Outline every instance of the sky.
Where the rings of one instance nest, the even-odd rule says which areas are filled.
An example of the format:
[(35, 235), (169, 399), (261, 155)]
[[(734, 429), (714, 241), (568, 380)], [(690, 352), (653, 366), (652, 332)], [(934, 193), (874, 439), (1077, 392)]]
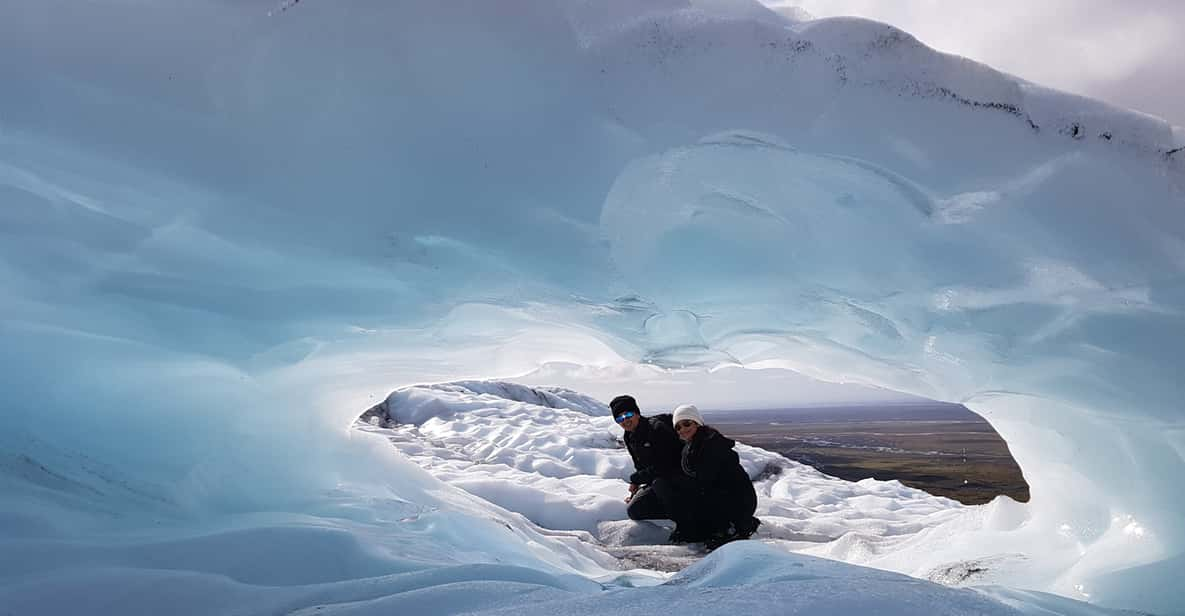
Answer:
[(566, 387), (607, 402), (617, 395), (629, 394), (635, 397), (644, 411), (668, 412), (680, 404), (695, 404), (702, 410), (732, 410), (803, 407), (848, 404), (873, 404), (911, 402), (925, 400), (897, 392), (857, 384), (825, 382), (785, 369), (748, 369), (737, 367), (726, 367), (710, 372), (703, 370), (666, 371), (649, 365), (622, 364), (608, 367), (577, 366), (573, 364), (551, 363), (533, 373), (509, 380), (532, 386), (549, 385)]
[(764, 0), (771, 7), (798, 6), (816, 18), (853, 15), (885, 22), (903, 29), (934, 49), (971, 58), (1027, 80), (1161, 117), (1178, 126), (1185, 126), (1185, 69), (1181, 68), (1185, 52), (1185, 2), (1178, 0), (1002, 0), (991, 2), (957, 2), (946, 0)]

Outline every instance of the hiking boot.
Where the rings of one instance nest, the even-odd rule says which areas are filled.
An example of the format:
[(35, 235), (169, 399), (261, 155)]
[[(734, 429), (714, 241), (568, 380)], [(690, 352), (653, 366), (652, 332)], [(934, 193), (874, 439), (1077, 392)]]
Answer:
[(754, 534), (761, 523), (760, 518), (752, 517), (746, 522), (736, 526), (736, 537), (739, 539), (746, 539), (750, 537)]
[(705, 547), (708, 552), (712, 551), (727, 543), (739, 538), (736, 534), (725, 532), (717, 532), (708, 537), (705, 541)]
[(749, 521), (745, 522), (738, 526), (733, 524), (728, 531), (718, 531), (712, 534), (705, 542), (705, 546), (708, 551), (712, 551), (728, 542), (747, 539), (751, 537), (756, 531), (761, 522), (757, 517), (751, 517)]

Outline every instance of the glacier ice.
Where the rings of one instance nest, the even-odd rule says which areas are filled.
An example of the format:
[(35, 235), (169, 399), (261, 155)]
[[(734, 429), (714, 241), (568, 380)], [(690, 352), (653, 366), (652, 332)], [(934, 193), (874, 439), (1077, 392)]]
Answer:
[[(1002, 527), (992, 540), (1005, 552), (1022, 545), (1043, 554), (1030, 564), (1030, 587), (1109, 605), (1165, 612), (1185, 603), (1177, 579), (1185, 553), (1181, 355), (1185, 342), (1185, 132), (1162, 121), (1029, 84), (967, 59), (936, 53), (897, 28), (858, 19), (794, 21), (744, 1), (381, 3), (191, 2), (16, 0), (0, 10), (0, 349), (3, 582), (54, 594), (54, 581), (28, 577), (86, 562), (96, 567), (71, 578), (82, 589), (158, 563), (184, 538), (222, 546), (241, 531), (269, 546), (291, 525), (310, 529), (359, 575), (398, 574), (426, 563), (492, 562), (598, 577), (606, 564), (564, 537), (545, 536), (507, 511), (493, 521), (482, 504), (439, 483), (382, 443), (347, 431), (349, 420), (400, 384), (522, 374), (546, 362), (605, 365), (626, 360), (671, 367), (779, 367), (966, 404), (986, 417), (1008, 441), (1033, 491), (1023, 516), (987, 511)], [(952, 561), (988, 555), (970, 532), (942, 542)], [(186, 565), (197, 589), (227, 569), (199, 560)], [(906, 546), (869, 564), (901, 569), (911, 550)], [(382, 538), (399, 519), (410, 531)]]

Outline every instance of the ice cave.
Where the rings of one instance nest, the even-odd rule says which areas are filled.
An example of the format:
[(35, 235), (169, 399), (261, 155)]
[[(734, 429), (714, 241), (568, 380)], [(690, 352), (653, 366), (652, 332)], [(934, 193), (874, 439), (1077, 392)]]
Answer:
[[(855, 18), (810, 19), (743, 0), (526, 0), (506, 2), (10, 0), (0, 10), (0, 216), (0, 613), (553, 614), (687, 603), (686, 613), (1107, 614), (1114, 608), (1175, 615), (1185, 610), (1185, 354), (1185, 130), (1159, 119), (1033, 84), (968, 59), (938, 52), (894, 26)], [(571, 500), (569, 517), (552, 524), (510, 506), (533, 499), (465, 492), (377, 436), (350, 427), (359, 413), (396, 395), (408, 399), (416, 420), (479, 408), (468, 427), (543, 403), (498, 384), (554, 362), (595, 367), (628, 364), (691, 372), (729, 366), (775, 368), (966, 404), (1005, 437), (1033, 491), (1030, 504), (996, 501), (894, 540), (851, 532), (811, 553), (751, 541), (724, 549), (672, 576), (620, 568), (586, 539), (605, 508)], [(555, 456), (590, 481), (618, 477), (620, 453), (595, 453), (612, 424), (587, 395), (551, 392), (566, 423), (588, 431)], [(935, 565), (993, 562), (991, 585), (950, 588), (917, 577)], [(566, 476), (543, 473), (527, 490), (559, 492)], [(487, 382), (464, 389), (429, 384)]]

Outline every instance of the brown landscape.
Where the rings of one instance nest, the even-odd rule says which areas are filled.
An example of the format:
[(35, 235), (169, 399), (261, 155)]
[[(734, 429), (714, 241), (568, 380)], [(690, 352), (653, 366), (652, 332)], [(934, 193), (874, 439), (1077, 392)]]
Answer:
[(729, 437), (812, 466), (829, 475), (853, 481), (871, 477), (880, 480), (900, 480), (903, 484), (968, 504), (983, 504), (1002, 494), (1025, 503), (1029, 498), (1028, 485), (1004, 442), (985, 420), (960, 405), (934, 403), (763, 410), (705, 411), (705, 419)]

